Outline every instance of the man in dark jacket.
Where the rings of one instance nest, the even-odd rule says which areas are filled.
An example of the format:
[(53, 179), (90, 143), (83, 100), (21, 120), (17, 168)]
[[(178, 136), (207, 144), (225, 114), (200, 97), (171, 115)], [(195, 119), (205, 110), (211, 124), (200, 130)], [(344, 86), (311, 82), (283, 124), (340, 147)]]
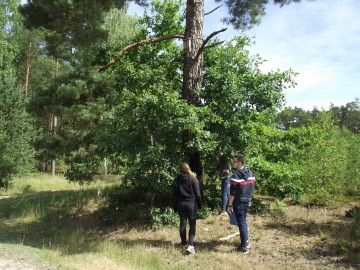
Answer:
[(248, 227), (246, 217), (252, 197), (254, 188), (255, 181), (255, 177), (249, 169), (245, 167), (245, 155), (236, 154), (233, 163), (233, 167), (236, 169), (231, 180), (230, 195), (227, 211), (230, 215), (234, 212), (239, 227), (241, 243), (237, 250), (244, 253), (248, 253), (250, 246), (248, 242)]
[[(180, 169), (180, 173), (175, 180), (173, 184), (173, 207), (174, 211), (178, 213), (180, 220), (180, 229), (179, 229), (182, 247), (183, 252), (190, 254), (195, 254), (194, 242), (196, 231), (196, 217), (198, 209), (202, 209), (202, 203), (198, 181), (195, 174), (191, 170), (188, 164), (182, 163), (179, 168)], [(186, 228), (187, 220), (189, 220), (189, 241), (187, 244), (186, 233)]]

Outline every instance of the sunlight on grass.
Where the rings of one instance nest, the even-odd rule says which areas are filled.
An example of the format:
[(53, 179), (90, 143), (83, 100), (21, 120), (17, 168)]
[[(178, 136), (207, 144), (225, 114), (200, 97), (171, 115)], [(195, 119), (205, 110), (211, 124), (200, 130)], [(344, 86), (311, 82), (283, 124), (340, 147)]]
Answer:
[(89, 184), (85, 184), (81, 185), (78, 183), (73, 183), (68, 181), (62, 176), (58, 176), (52, 177), (48, 174), (36, 174), (31, 176), (20, 178), (15, 178), (13, 182), (13, 186), (6, 190), (4, 189), (0, 189), (0, 196), (8, 196), (26, 194), (38, 192), (48, 191), (71, 190), (82, 190), (98, 188), (102, 188), (109, 185), (114, 184), (119, 184), (120, 182), (119, 177), (106, 178), (100, 179)]
[(104, 269), (108, 270), (117, 269), (147, 269), (151, 270), (166, 269), (186, 269), (183, 267), (169, 267), (169, 265), (164, 258), (169, 256), (169, 252), (173, 254), (178, 252), (171, 248), (167, 249), (159, 248), (150, 248), (141, 244), (136, 244), (129, 247), (129, 246), (119, 243), (110, 242), (105, 240), (97, 242), (97, 246), (93, 252), (68, 254), (64, 255), (62, 247), (51, 251), (49, 250), (45, 253), (54, 261), (55, 261), (65, 269), (84, 269), (91, 270)]
[(13, 183), (13, 187), (10, 188), (6, 191), (2, 191), (0, 194), (8, 196), (11, 195), (17, 195), (35, 192), (58, 190), (66, 190), (77, 189), (79, 185), (77, 184), (70, 183), (63, 177), (52, 177), (46, 174), (38, 174), (36, 175), (22, 178), (18, 178), (14, 179)]

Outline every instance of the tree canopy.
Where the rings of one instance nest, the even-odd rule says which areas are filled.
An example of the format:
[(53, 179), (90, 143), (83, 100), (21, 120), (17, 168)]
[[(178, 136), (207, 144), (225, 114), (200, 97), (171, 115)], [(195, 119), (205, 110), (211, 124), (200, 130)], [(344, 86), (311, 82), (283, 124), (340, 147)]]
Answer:
[[(17, 8), (21, 4), (16, 1), (2, 2), (0, 6), (2, 14), (0, 34), (2, 38), (0, 57), (1, 70), (0, 99), (2, 111), (0, 119), (0, 173), (2, 184), (11, 182), (11, 177), (35, 165), (39, 171), (47, 171), (52, 160), (57, 160), (56, 172), (65, 174), (69, 181), (90, 181), (98, 174), (111, 172), (121, 174), (123, 182), (132, 187), (138, 187), (165, 203), (170, 191), (169, 186), (175, 175), (178, 164), (184, 161), (201, 161), (202, 187), (208, 205), (216, 208), (219, 188), (216, 166), (219, 154), (230, 156), (240, 151), (248, 156), (248, 164), (256, 173), (258, 191), (282, 199), (289, 195), (294, 201), (301, 201), (311, 204), (324, 204), (339, 194), (359, 191), (358, 149), (359, 99), (340, 107), (332, 106), (329, 111), (314, 110), (309, 112), (299, 108), (282, 108), (284, 101), (283, 89), (293, 86), (294, 73), (290, 70), (264, 73), (259, 68), (264, 60), (250, 54), (252, 41), (245, 36), (237, 37), (226, 43), (216, 39), (217, 31), (196, 43), (189, 53), (173, 38), (175, 32), (185, 41), (191, 33), (201, 33), (201, 28), (189, 30), (193, 25), (187, 12), (192, 1), (152, 1), (141, 18), (128, 17), (125, 9), (117, 9), (123, 2), (104, 1), (104, 6), (84, 7), (88, 2), (56, 1), (30, 1), (21, 7), (28, 30), (24, 29)], [(223, 1), (238, 11), (242, 8), (252, 13), (247, 17), (243, 14), (243, 22), (238, 22), (240, 27), (248, 27), (260, 19), (265, 7), (271, 1)], [(119, 57), (115, 65), (100, 74), (97, 69), (128, 45), (147, 40), (146, 46), (134, 46)], [(42, 12), (56, 13), (57, 7), (66, 14), (56, 14), (46, 22), (35, 17)], [(203, 15), (200, 0), (191, 12), (200, 12), (199, 23)], [(75, 25), (82, 16), (88, 25)], [(294, 1), (274, 1), (281, 6)], [(335, 173), (343, 183), (331, 178)], [(158, 42), (153, 39), (171, 36)], [(35, 154), (36, 162), (31, 161)], [(337, 162), (338, 167), (330, 166)]]

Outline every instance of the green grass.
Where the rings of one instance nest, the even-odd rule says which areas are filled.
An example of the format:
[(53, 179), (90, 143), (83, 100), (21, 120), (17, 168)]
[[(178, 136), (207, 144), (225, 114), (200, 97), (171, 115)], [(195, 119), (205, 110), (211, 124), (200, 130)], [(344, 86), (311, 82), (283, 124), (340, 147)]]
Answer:
[(5, 188), (0, 189), (0, 196), (7, 196), (20, 195), (41, 192), (45, 191), (49, 191), (80, 190), (93, 189), (102, 187), (107, 186), (112, 183), (119, 183), (119, 178), (117, 177), (100, 178), (96, 181), (89, 184), (85, 184), (81, 185), (78, 183), (74, 183), (67, 181), (64, 177), (58, 176), (52, 177), (47, 174), (35, 174), (22, 178), (15, 178), (13, 182), (13, 187), (6, 190)]
[[(0, 202), (0, 242), (9, 243), (25, 246), (32, 246), (42, 251), (43, 255), (56, 264), (61, 265), (61, 269), (98, 269), (104, 266), (94, 267), (94, 262), (102, 262), (108, 266), (103, 269), (119, 269), (119, 264), (122, 269), (142, 268), (147, 269), (168, 269), (168, 264), (163, 261), (163, 253), (149, 255), (146, 251), (148, 247), (146, 243), (123, 244), (108, 240), (98, 232), (103, 227), (99, 218), (101, 214), (101, 199), (97, 194), (99, 187), (104, 190), (116, 188), (113, 180), (100, 181), (84, 186), (67, 182), (64, 178), (60, 177), (53, 178), (47, 175), (41, 175), (14, 180), (14, 187), (7, 190), (1, 190), (0, 196), (4, 196)], [(174, 248), (170, 248), (169, 253), (177, 253)]]
[[(178, 229), (174, 227), (151, 229), (145, 224), (144, 215), (135, 215), (145, 209), (145, 203), (137, 204), (134, 195), (122, 193), (123, 189), (118, 188), (119, 179), (103, 179), (89, 185), (83, 186), (67, 182), (64, 178), (41, 175), (28, 178), (15, 180), (13, 189), (1, 190), (0, 211), (0, 243), (13, 244), (17, 246), (30, 247), (39, 251), (42, 257), (64, 269), (74, 270), (111, 269), (199, 269), (224, 269), (228, 268), (249, 269), (252, 264), (249, 257), (240, 259), (231, 251), (239, 242), (238, 238), (226, 243), (217, 241), (224, 233), (235, 229), (228, 222), (213, 215), (202, 222), (198, 227), (202, 242), (197, 242), (200, 252), (193, 256), (179, 256), (179, 247), (175, 244), (179, 242)], [(119, 199), (114, 198), (112, 208), (103, 207), (110, 197), (97, 197), (98, 188), (102, 188), (105, 194), (109, 192), (115, 194)], [(295, 259), (304, 257), (304, 251), (299, 247), (292, 247), (290, 252)], [(320, 234), (328, 241), (334, 241), (333, 235), (324, 227)], [(309, 223), (307, 235), (318, 235), (317, 226)], [(278, 202), (275, 209), (280, 208), (285, 212), (288, 208)], [(265, 246), (258, 246), (258, 253), (266, 254)], [(272, 230), (269, 220), (264, 219), (267, 223), (266, 230)], [(267, 269), (268, 264), (264, 264), (256, 269)], [(304, 231), (306, 226), (301, 225), (300, 229)], [(275, 229), (282, 230), (281, 224)], [(259, 243), (264, 238), (259, 236)]]

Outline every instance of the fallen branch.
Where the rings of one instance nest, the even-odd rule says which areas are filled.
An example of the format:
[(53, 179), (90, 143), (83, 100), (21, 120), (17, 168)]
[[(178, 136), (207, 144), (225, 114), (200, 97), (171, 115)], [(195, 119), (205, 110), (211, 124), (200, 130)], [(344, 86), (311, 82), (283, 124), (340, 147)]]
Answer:
[(104, 66), (100, 67), (98, 70), (98, 72), (100, 72), (104, 71), (114, 64), (119, 61), (119, 60), (125, 52), (131, 49), (141, 46), (153, 43), (161, 42), (162, 41), (171, 39), (175, 38), (184, 39), (184, 37), (183, 35), (175, 34), (170, 34), (168, 35), (162, 36), (160, 37), (152, 38), (145, 40), (139, 41), (135, 43), (128, 45), (119, 51), (119, 52), (114, 58), (114, 59)]
[(223, 241), (229, 240), (240, 234), (239, 232), (235, 232), (235, 233), (229, 235), (221, 238), (218, 240)]

